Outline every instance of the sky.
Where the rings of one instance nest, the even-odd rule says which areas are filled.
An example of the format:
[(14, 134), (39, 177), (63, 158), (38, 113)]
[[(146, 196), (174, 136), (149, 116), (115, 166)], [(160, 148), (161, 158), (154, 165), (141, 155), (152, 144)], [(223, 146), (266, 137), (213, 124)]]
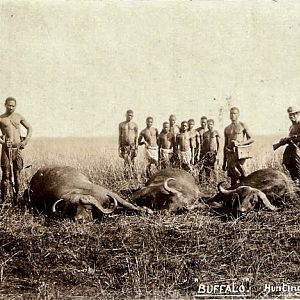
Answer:
[(225, 125), (229, 124), (229, 107), (236, 106), (240, 107), (242, 121), (246, 123), (253, 134), (286, 134), (290, 125), (286, 111), (289, 105), (300, 105), (300, 1), (276, 0), (223, 1), (219, 0), (200, 1), (14, 1), (1, 0), (0, 5), (0, 33), (1, 37), (0, 56), (0, 87), (2, 102), (9, 96), (17, 98), (17, 109), (33, 127), (34, 135), (48, 137), (117, 135), (119, 122), (124, 121), (126, 109), (132, 109), (140, 130), (144, 128), (146, 116), (154, 116), (154, 125), (160, 129), (171, 113), (176, 114), (178, 122), (194, 118), (198, 127), (202, 114), (215, 119), (217, 129), (222, 132)]

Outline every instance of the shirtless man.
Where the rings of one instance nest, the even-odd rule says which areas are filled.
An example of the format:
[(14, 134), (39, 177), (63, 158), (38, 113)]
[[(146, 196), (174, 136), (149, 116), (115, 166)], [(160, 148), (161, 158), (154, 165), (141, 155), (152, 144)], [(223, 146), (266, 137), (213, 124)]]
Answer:
[(124, 170), (126, 175), (130, 175), (130, 178), (133, 174), (134, 168), (134, 160), (137, 155), (137, 147), (138, 131), (138, 127), (136, 123), (132, 121), (133, 117), (133, 110), (127, 110), (126, 115), (126, 121), (119, 123), (119, 157), (124, 158)]
[(178, 135), (177, 133), (176, 141), (178, 149), (178, 153), (180, 165), (180, 169), (181, 167), (187, 171), (191, 171), (191, 167), (190, 163), (191, 159), (191, 153), (190, 146), (191, 140), (190, 135), (188, 131), (188, 122), (184, 120), (181, 124), (181, 131)]
[(194, 119), (190, 119), (189, 121), (188, 119), (188, 131), (190, 135), (191, 143), (190, 147), (191, 151), (191, 164), (194, 165), (197, 163), (198, 159), (200, 143), (200, 139), (199, 132), (193, 128), (195, 124), (195, 123)]
[(206, 116), (202, 116), (200, 120), (200, 125), (201, 125), (200, 127), (195, 130), (197, 130), (199, 134), (200, 145), (199, 149), (200, 147), (199, 159), (197, 160), (201, 160), (202, 159), (204, 154), (203, 153), (202, 149), (203, 141), (203, 136), (204, 132), (206, 132), (208, 130), (207, 125), (207, 120), (208, 120)]
[(170, 128), (170, 132), (173, 133), (174, 136), (176, 137), (179, 132), (180, 134), (180, 129), (178, 125), (176, 123), (176, 116), (173, 114), (171, 114), (169, 118)]
[(174, 134), (170, 131), (170, 126), (169, 122), (164, 122), (163, 124), (163, 128), (158, 138), (159, 154), (159, 158), (160, 168), (163, 169), (171, 166), (171, 159), (173, 155), (174, 151), (175, 143), (175, 138)]
[(247, 159), (238, 159), (236, 146), (249, 145), (254, 142), (248, 129), (245, 123), (239, 122), (239, 117), (240, 113), (238, 107), (232, 107), (230, 110), (230, 114), (231, 124), (225, 128), (224, 133), (225, 140), (224, 141), (224, 157), (222, 169), (227, 172), (228, 175), (231, 179), (231, 185), (235, 185), (239, 179), (245, 177), (245, 171), (243, 165)]
[(210, 118), (207, 122), (208, 129), (203, 135), (203, 146), (202, 144), (203, 150), (202, 148), (203, 154), (203, 168), (204, 172), (200, 172), (199, 176), (200, 180), (204, 181), (204, 179), (210, 179), (211, 177), (211, 173), (214, 171), (218, 153), (219, 153), (220, 141), (220, 136), (217, 130), (214, 129), (214, 120)]
[[(9, 188), (10, 184), (15, 184), (14, 191), (13, 203), (17, 204), (20, 194), (20, 173), (23, 168), (23, 159), (21, 151), (27, 144), (32, 134), (32, 129), (29, 123), (19, 113), (15, 113), (16, 105), (16, 100), (10, 96), (5, 101), (6, 112), (0, 116), (0, 128), (3, 135), (0, 139), (0, 144), (2, 144), (1, 159), (2, 178), (1, 183), (1, 194), (3, 203), (10, 196)], [(25, 139), (21, 138), (20, 124), (26, 129), (27, 133)], [(12, 170), (13, 174), (10, 174)]]
[(151, 176), (151, 167), (153, 163), (157, 168), (158, 166), (158, 147), (157, 142), (158, 136), (158, 132), (157, 128), (152, 127), (153, 123), (153, 118), (151, 117), (147, 117), (146, 122), (146, 128), (141, 131), (138, 140), (138, 145), (145, 145), (145, 156), (148, 163), (147, 167), (146, 168), (146, 176), (149, 177)]
[[(176, 116), (173, 114), (171, 114), (169, 118), (170, 128), (170, 132), (174, 135), (175, 139), (176, 142), (176, 136), (180, 133), (180, 129), (179, 127), (176, 123)], [(173, 167), (178, 167), (179, 162), (179, 158), (178, 157), (177, 152), (174, 152), (171, 159), (171, 163)]]

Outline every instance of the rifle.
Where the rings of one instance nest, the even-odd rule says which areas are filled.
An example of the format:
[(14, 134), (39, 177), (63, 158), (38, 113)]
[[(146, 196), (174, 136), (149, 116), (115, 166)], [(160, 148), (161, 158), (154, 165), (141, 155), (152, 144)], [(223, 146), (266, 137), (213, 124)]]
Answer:
[(273, 144), (273, 148), (274, 152), (276, 150), (280, 147), (289, 143), (295, 147), (297, 148), (298, 147), (293, 140), (293, 138), (299, 138), (300, 136), (300, 135), (296, 135), (288, 138), (284, 138), (282, 139), (277, 143)]

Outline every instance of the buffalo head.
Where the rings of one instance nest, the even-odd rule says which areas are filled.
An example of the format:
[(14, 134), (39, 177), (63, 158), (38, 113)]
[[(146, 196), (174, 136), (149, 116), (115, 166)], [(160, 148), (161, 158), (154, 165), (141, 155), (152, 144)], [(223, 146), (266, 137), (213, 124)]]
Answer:
[(218, 194), (209, 200), (209, 204), (214, 207), (222, 210), (224, 207), (224, 211), (238, 215), (245, 213), (257, 208), (262, 204), (270, 210), (275, 211), (279, 208), (275, 207), (275, 206), (283, 204), (285, 199), (291, 198), (294, 194), (293, 190), (294, 188), (290, 179), (281, 171), (268, 168), (258, 170), (241, 179), (239, 183), (231, 187), (227, 190), (222, 187), (222, 182), (218, 186)]
[(218, 183), (218, 189), (220, 193), (223, 197), (225, 202), (224, 206), (235, 215), (238, 216), (248, 212), (258, 207), (262, 204), (269, 209), (273, 211), (277, 211), (277, 208), (271, 204), (267, 197), (265, 193), (264, 193), (258, 189), (247, 186), (240, 186), (234, 189), (227, 190), (222, 187), (222, 183)]
[(203, 207), (203, 205), (198, 203), (201, 195), (195, 180), (191, 174), (181, 169), (170, 168), (162, 170), (153, 175), (143, 188), (133, 194), (132, 201), (139, 205), (148, 207), (152, 209), (161, 210), (166, 210), (174, 212), (183, 209), (189, 210), (198, 207)]

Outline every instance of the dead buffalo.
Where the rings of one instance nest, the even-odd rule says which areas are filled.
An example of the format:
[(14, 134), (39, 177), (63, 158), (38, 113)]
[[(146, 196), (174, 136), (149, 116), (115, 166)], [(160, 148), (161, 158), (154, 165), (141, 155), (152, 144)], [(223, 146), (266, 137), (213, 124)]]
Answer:
[(170, 168), (162, 170), (153, 175), (143, 188), (142, 188), (133, 194), (131, 200), (139, 206), (145, 206), (151, 209), (162, 210), (166, 210), (174, 212), (183, 209), (189, 210), (200, 207), (204, 205), (198, 202), (201, 196), (200, 192), (193, 176), (189, 173), (181, 169)]
[(250, 174), (244, 178), (236, 185), (226, 190), (222, 187), (222, 183), (218, 184), (218, 189), (219, 193), (209, 201), (210, 205), (225, 209), (225, 211), (230, 212), (237, 216), (257, 208), (262, 204), (270, 210), (275, 211), (279, 209), (273, 205), (278, 205), (282, 204), (285, 198), (293, 197), (294, 189), (292, 182), (285, 174), (277, 170), (268, 168), (269, 169), (260, 169)]
[(30, 182), (29, 187), (24, 194), (32, 207), (36, 208), (40, 212), (47, 213), (59, 211), (64, 217), (68, 217), (76, 220), (85, 219), (90, 220), (98, 217), (104, 214), (108, 214), (114, 211), (118, 204), (128, 209), (136, 211), (143, 211), (144, 209), (136, 206), (123, 199), (115, 193), (102, 186), (94, 184), (84, 175), (74, 168), (67, 166), (56, 166), (52, 167), (45, 167), (41, 168), (35, 173)]

